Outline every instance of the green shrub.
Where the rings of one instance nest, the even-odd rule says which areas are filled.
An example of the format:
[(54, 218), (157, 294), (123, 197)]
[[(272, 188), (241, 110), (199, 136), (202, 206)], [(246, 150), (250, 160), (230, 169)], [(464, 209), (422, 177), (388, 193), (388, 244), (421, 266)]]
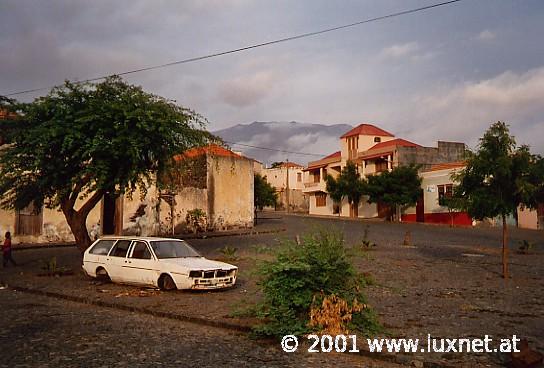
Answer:
[(238, 248), (225, 245), (224, 247), (219, 249), (219, 251), (222, 255), (225, 260), (232, 261), (237, 260), (238, 258), (237, 254)]
[(258, 316), (263, 319), (263, 324), (254, 329), (257, 334), (279, 337), (288, 334), (300, 335), (323, 330), (326, 326), (310, 325), (310, 312), (323, 304), (324, 299), (333, 296), (347, 302), (347, 310), (354, 311), (345, 328), (364, 334), (371, 334), (380, 330), (374, 315), (368, 306), (359, 311), (356, 306), (367, 303), (362, 290), (366, 284), (364, 276), (355, 270), (343, 245), (341, 233), (321, 231), (304, 237), (298, 246), (294, 241), (285, 241), (277, 252), (275, 260), (263, 263), (259, 270), (260, 279), (259, 284), (264, 296), (258, 307)]
[(192, 210), (187, 211), (186, 217), (186, 221), (187, 227), (189, 231), (194, 233), (206, 231), (207, 227), (207, 218), (206, 213), (201, 209), (197, 208)]

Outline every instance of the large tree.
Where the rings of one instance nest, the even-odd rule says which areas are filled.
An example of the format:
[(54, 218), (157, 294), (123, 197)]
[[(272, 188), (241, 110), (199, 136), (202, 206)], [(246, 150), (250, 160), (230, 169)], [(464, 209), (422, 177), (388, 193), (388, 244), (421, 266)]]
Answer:
[(481, 139), (476, 152), (468, 152), (466, 166), (459, 174), (452, 177), (460, 183), (454, 188), (454, 197), (462, 198), (461, 205), (472, 217), (481, 220), (485, 218), (500, 217), (502, 222), (502, 249), (503, 277), (508, 279), (508, 229), (506, 219), (508, 215), (516, 215), (519, 205), (534, 208), (542, 199), (544, 175), (544, 163), (541, 157), (530, 153), (528, 146), (517, 147), (514, 137), (510, 135), (508, 127), (503, 121), (492, 124)]
[(271, 184), (267, 182), (266, 176), (262, 176), (257, 173), (254, 176), (254, 223), (257, 224), (257, 210), (262, 210), (266, 206), (276, 206), (277, 204), (278, 196), (274, 188)]
[(271, 184), (267, 182), (266, 176), (262, 176), (257, 173), (254, 176), (254, 205), (255, 209), (262, 210), (266, 206), (275, 206), (278, 198), (275, 189)]
[(412, 165), (408, 166), (399, 166), (394, 168), (390, 171), (386, 171), (377, 175), (372, 175), (367, 178), (367, 184), (365, 187), (365, 192), (369, 197), (368, 201), (374, 203), (381, 202), (387, 204), (392, 208), (396, 208), (396, 220), (400, 222), (400, 214), (402, 208), (415, 205), (421, 194), (421, 179), (418, 174), (418, 170), (417, 166)]
[(326, 190), (334, 201), (340, 204), (343, 198), (347, 198), (350, 208), (350, 217), (358, 217), (358, 207), (361, 199), (364, 194), (365, 181), (358, 173), (356, 165), (352, 161), (348, 161), (346, 165), (342, 170), (339, 176), (335, 178), (330, 175), (327, 175), (326, 180)]
[(21, 209), (32, 203), (38, 207), (61, 208), (72, 231), (78, 246), (82, 250), (89, 246), (91, 241), (86, 228), (87, 216), (105, 194), (120, 195), (133, 192), (138, 188), (144, 191), (154, 180), (158, 171), (165, 168), (174, 154), (204, 143), (211, 137), (204, 129), (204, 121), (198, 114), (163, 98), (147, 93), (139, 87), (128, 84), (118, 77), (111, 77), (98, 84), (83, 84), (67, 82), (62, 86), (53, 88), (49, 94), (30, 103), (19, 103), (15, 101), (4, 101), (0, 107), (17, 114), (16, 120), (4, 121), (12, 126), (17, 125), (16, 131), (9, 136), (10, 144), (0, 151), (0, 206), (10, 209)]

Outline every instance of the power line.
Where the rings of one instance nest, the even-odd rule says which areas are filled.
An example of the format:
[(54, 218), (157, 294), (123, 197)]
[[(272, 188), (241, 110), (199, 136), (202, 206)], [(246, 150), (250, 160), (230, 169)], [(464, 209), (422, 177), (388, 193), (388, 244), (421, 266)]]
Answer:
[[(258, 149), (278, 152), (294, 154), (300, 155), (317, 156), (323, 159), (328, 155), (322, 154), (302, 152), (293, 151), (277, 149), (274, 148), (257, 146), (233, 142), (224, 141), (224, 143), (231, 144), (229, 145), (234, 145), (246, 147)], [(414, 164), (423, 165), (433, 165), (446, 164), (451, 162), (418, 162)], [(384, 153), (383, 156), (389, 155), (389, 153)], [(318, 161), (320, 160), (315, 160)], [(385, 160), (388, 161), (390, 160)]]
[(292, 151), (277, 149), (266, 147), (262, 147), (251, 145), (244, 144), (240, 143), (224, 141), (228, 144), (234, 145), (252, 148), (266, 150), (278, 152), (294, 154), (301, 155), (324, 157), (327, 155), (325, 154), (320, 154), (312, 153), (300, 152)]
[[(230, 54), (245, 51), (256, 48), (262, 47), (309, 37), (353, 27), (390, 18), (406, 15), (439, 7), (462, 1), (463, 0), (451, 0), (422, 7), (421, 7), (372, 18), (352, 23), (316, 31), (260, 43), (229, 50), (190, 58), (163, 64), (139, 68), (114, 74), (115, 75), (122, 76), (152, 70), (163, 68), (176, 65), (194, 62), (202, 60)], [(41, 87), (22, 91), (12, 92), (3, 96), (11, 96), (35, 92), (51, 88), (53, 87)], [(109, 76), (102, 76), (86, 79), (76, 83), (82, 83), (91, 82), (103, 79)]]

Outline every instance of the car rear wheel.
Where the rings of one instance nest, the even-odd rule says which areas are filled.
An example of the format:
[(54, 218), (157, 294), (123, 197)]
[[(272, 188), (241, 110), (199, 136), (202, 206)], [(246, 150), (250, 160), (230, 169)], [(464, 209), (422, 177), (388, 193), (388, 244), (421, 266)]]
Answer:
[(96, 278), (101, 281), (106, 282), (110, 282), (111, 280), (108, 273), (107, 272), (104, 268), (101, 267), (96, 270)]
[(171, 276), (167, 275), (162, 275), (160, 281), (159, 280), (159, 285), (161, 289), (167, 291), (176, 290), (176, 285)]

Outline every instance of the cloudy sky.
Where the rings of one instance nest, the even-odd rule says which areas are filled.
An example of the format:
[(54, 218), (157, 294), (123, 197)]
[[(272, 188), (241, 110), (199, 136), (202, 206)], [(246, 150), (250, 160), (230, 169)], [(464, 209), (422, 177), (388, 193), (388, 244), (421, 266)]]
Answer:
[[(491, 122), (501, 120), (508, 122), (519, 143), (529, 143), (535, 152), (544, 152), (544, 0), (465, 0), (451, 5), (317, 36), (192, 63), (131, 75), (127, 80), (199, 112), (209, 120), (211, 131), (254, 121), (293, 121), (328, 124), (369, 122), (420, 144), (434, 145), (438, 139), (464, 141), (473, 146)], [(54, 85), (66, 79), (79, 80), (231, 49), (357, 21), (439, 2), (426, 0), (287, 0), (101, 1), (48, 1), (0, 0), (0, 94)], [(39, 95), (35, 93), (17, 97), (28, 100)]]

